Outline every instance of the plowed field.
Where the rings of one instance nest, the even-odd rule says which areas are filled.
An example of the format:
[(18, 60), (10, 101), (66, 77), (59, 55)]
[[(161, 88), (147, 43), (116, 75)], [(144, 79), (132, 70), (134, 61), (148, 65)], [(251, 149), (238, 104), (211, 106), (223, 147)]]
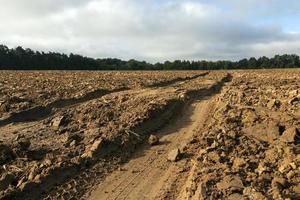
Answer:
[(70, 72), (48, 71), (0, 71), (0, 199), (134, 199), (271, 199), (300, 199), (300, 70), (252, 70), (248, 71), (194, 71), (104, 72), (74, 71)]

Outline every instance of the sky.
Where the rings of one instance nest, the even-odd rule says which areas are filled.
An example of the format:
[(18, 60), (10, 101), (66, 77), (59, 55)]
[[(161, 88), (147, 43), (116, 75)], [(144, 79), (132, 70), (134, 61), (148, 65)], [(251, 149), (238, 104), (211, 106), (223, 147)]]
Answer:
[(43, 51), (56, 51), (64, 53), (75, 53), (97, 58), (113, 57), (126, 60), (131, 59), (144, 60), (150, 62), (162, 62), (166, 60), (236, 60), (247, 57), (273, 56), (277, 54), (300, 54), (300, 0), (294, 0), (171, 0), (0, 0), (0, 42), (10, 47), (22, 46), (26, 48)]

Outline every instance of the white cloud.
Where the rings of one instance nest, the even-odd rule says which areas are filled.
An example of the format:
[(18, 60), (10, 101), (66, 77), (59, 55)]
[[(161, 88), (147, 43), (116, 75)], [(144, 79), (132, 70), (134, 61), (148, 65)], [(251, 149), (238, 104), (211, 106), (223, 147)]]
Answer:
[[(12, 0), (8, 1), (0, 0), (1, 5), (0, 12), (0, 42), (12, 47), (19, 45), (45, 51), (50, 50), (54, 51), (73, 52), (95, 57), (118, 57), (124, 59), (144, 59), (148, 61), (158, 61), (180, 59), (236, 59), (249, 56), (272, 55), (278, 53), (300, 53), (296, 45), (300, 43), (300, 37), (297, 31), (293, 33), (285, 32), (281, 24), (272, 22), (268, 23), (261, 19), (263, 14), (253, 15), (255, 6), (264, 6), (260, 10), (266, 10), (274, 15), (272, 10), (277, 11), (279, 6), (268, 7), (267, 1), (279, 4), (279, 0), (268, 0), (264, 3), (254, 0), (241, 3), (243, 1), (231, 0), (227, 1), (223, 0), (202, 1), (196, 0), (167, 0), (163, 1), (153, 0), (62, 0), (55, 1), (49, 0)], [(285, 14), (286, 7), (282, 7), (282, 14)], [(291, 0), (294, 6), (300, 5)]]

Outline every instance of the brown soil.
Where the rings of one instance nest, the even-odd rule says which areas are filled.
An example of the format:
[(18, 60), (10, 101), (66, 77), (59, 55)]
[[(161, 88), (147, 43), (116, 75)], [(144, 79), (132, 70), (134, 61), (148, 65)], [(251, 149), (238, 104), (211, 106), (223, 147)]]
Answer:
[(198, 142), (189, 147), (189, 151), (195, 154), (191, 171), (186, 186), (182, 189), (183, 199), (300, 199), (300, 175), (299, 138), (300, 119), (298, 113), (300, 108), (300, 104), (295, 101), (299, 94), (299, 71), (275, 71), (234, 72), (232, 83), (224, 87), (222, 92), (219, 96), (217, 106), (210, 123), (205, 131), (196, 133)]
[(74, 71), (70, 72), (66, 71), (14, 71), (13, 73), (10, 71), (2, 71), (0, 74), (0, 117), (4, 118), (8, 117), (12, 114), (16, 113), (40, 106), (45, 106), (49, 109), (82, 102), (87, 101), (94, 98), (98, 98), (106, 94), (120, 90), (144, 88), (147, 87), (165, 86), (180, 81), (192, 79), (205, 74), (204, 72), (189, 71), (181, 72), (166, 72), (162, 73), (156, 72), (116, 72), (106, 71), (102, 72), (84, 71)]
[[(61, 72), (27, 72), (2, 72), (1, 76), (10, 78), (14, 74), (22, 77), (22, 83), (6, 79), (0, 87), (5, 88), (2, 99), (18, 96), (23, 91), (22, 95), (28, 99), (36, 96), (29, 94), (37, 94), (40, 87), (43, 92), (53, 91), (58, 96), (52, 96), (45, 101), (39, 97), (28, 107), (19, 107), (19, 100), (14, 102), (0, 101), (3, 116), (0, 120), (0, 174), (0, 199), (7, 199), (300, 199), (300, 193), (300, 109), (299, 70), (261, 70), (259, 71), (233, 71), (229, 73), (221, 71), (207, 73), (201, 72)], [(38, 73), (41, 80), (35, 78)], [(46, 84), (41, 88), (40, 83)]]

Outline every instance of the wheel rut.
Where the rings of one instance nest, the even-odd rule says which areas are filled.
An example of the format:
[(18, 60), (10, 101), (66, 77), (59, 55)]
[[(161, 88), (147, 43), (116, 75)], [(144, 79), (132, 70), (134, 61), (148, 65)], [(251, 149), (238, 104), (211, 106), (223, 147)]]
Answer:
[(160, 145), (154, 146), (144, 145), (134, 153), (129, 162), (123, 165), (120, 169), (115, 171), (111, 174), (102, 182), (93, 189), (86, 199), (93, 200), (100, 200), (143, 199), (163, 199), (167, 196), (174, 200), (178, 194), (175, 191), (183, 185), (187, 175), (185, 169), (189, 164), (189, 155), (183, 155), (183, 158), (177, 162), (171, 162), (167, 161), (168, 152), (176, 148), (183, 149), (189, 142), (196, 131), (202, 128), (207, 120), (215, 102), (215, 96), (221, 89), (225, 81), (225, 79), (208, 89), (203, 91), (192, 101), (186, 105), (181, 116), (173, 120), (167, 125), (156, 133), (160, 138)]

